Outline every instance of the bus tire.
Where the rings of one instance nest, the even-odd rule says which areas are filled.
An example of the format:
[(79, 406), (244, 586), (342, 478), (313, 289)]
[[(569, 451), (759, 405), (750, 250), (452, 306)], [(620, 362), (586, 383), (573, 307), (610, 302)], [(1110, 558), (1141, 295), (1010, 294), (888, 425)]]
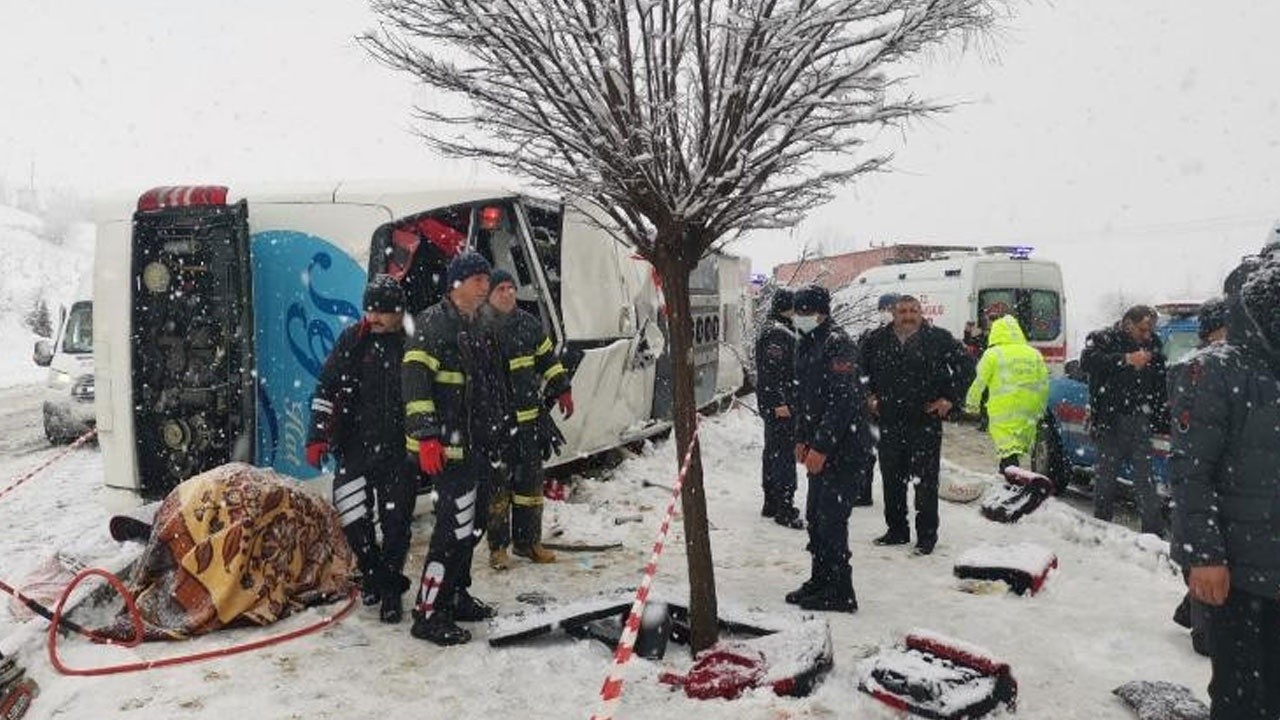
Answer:
[(1056, 494), (1063, 494), (1071, 484), (1072, 472), (1065, 461), (1056, 423), (1051, 417), (1046, 416), (1038, 423), (1036, 440), (1031, 453), (1031, 465), (1033, 471), (1049, 478), (1054, 484)]

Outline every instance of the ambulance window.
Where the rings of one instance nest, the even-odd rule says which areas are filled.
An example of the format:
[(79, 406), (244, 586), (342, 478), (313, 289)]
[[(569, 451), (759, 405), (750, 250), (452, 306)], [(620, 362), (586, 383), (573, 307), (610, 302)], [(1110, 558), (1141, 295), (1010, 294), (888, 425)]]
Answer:
[(1028, 291), (1022, 291), (1027, 295), (1028, 313), (1027, 321), (1023, 323), (1023, 328), (1028, 340), (1033, 341), (1050, 341), (1056, 339), (1061, 332), (1061, 306), (1057, 292), (1046, 290), (1033, 289)]
[(62, 350), (69, 354), (84, 354), (92, 352), (92, 304), (87, 302), (75, 303), (68, 315)]

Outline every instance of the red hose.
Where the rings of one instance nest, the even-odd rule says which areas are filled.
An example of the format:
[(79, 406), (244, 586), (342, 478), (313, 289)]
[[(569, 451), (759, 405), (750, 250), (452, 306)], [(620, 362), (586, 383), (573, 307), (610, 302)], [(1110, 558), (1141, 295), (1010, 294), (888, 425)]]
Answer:
[(251, 642), (210, 651), (117, 665), (83, 669), (67, 667), (57, 655), (57, 631), (62, 620), (61, 615), (66, 601), (73, 589), (88, 576), (96, 575), (104, 578), (119, 592), (124, 600), (135, 635), (130, 641), (122, 643), (91, 633), (85, 633), (94, 641), (133, 647), (141, 643), (143, 638), (142, 620), (132, 596), (117, 577), (107, 571), (96, 568), (88, 568), (77, 574), (59, 598), (48, 633), (47, 649), (50, 662), (61, 674), (76, 676), (96, 676), (138, 671), (200, 661), (242, 653), (307, 635), (330, 625), (345, 617), (354, 608), (357, 592), (353, 588), (344, 606), (334, 615), (293, 631)]

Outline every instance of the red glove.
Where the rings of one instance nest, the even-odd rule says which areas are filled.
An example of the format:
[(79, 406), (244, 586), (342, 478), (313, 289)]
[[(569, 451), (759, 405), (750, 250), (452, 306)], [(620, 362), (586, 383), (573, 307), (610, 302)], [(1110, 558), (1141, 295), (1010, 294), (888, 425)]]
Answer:
[(574, 404), (571, 391), (566, 391), (557, 398), (557, 403), (566, 420), (573, 415), (574, 409)]
[(438, 438), (430, 438), (419, 442), (419, 465), (422, 471), (429, 475), (437, 475), (441, 473), (444, 467), (445, 461), (444, 446)]
[(324, 456), (328, 453), (329, 447), (327, 442), (320, 441), (307, 444), (305, 449), (306, 463), (316, 469), (320, 469)]

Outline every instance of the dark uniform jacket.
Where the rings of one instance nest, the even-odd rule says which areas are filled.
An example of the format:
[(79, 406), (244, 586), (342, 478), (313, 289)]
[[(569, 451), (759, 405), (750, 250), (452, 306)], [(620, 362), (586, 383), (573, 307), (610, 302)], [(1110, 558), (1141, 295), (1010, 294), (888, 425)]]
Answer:
[(792, 415), (796, 418), (795, 441), (810, 446), (828, 457), (828, 462), (844, 466), (869, 454), (874, 443), (867, 420), (865, 398), (858, 374), (856, 349), (853, 342), (843, 330), (827, 319), (810, 333), (801, 335), (797, 343), (795, 369), (798, 386)]
[(507, 450), (512, 422), (511, 397), (502, 354), (490, 325), (479, 320), (467, 321), (446, 297), (416, 316), (414, 333), (408, 342), (403, 359), (403, 383), (406, 449), (416, 454), (421, 440), (438, 437), (444, 446), (446, 463), (462, 462), (470, 451), (491, 460), (500, 459)]
[(1174, 500), (1172, 554), (1185, 566), (1228, 564), (1232, 588), (1271, 598), (1280, 597), (1280, 437), (1280, 355), (1266, 350), (1248, 318), (1233, 318), (1229, 331), (1230, 343), (1200, 350), (1171, 368), (1169, 382), (1173, 427), (1169, 471)]
[(1144, 347), (1153, 353), (1153, 359), (1141, 371), (1125, 363), (1124, 354), (1144, 348), (1118, 325), (1090, 333), (1081, 357), (1081, 368), (1088, 376), (1088, 380), (1092, 427), (1105, 430), (1116, 416), (1143, 414), (1150, 418), (1153, 431), (1164, 432), (1168, 431), (1166, 363), (1159, 338), (1153, 335), (1151, 344)]
[(867, 385), (866, 390), (879, 399), (878, 419), (882, 426), (900, 427), (919, 426), (940, 422), (938, 418), (926, 413), (926, 405), (940, 398), (945, 398), (958, 408), (963, 405), (965, 393), (973, 378), (972, 362), (964, 352), (961, 344), (945, 329), (925, 324), (904, 343), (898, 341), (891, 322), (867, 332), (858, 351), (859, 374)]
[(403, 431), (400, 367), (404, 344), (404, 333), (372, 333), (366, 320), (343, 329), (322, 367), (312, 399), (308, 443), (327, 442), (335, 455), (398, 455)]
[(761, 417), (768, 419), (774, 417), (772, 409), (781, 406), (792, 406), (795, 387), (795, 372), (794, 368), (796, 341), (795, 332), (784, 319), (773, 317), (758, 336), (755, 347), (755, 360), (757, 372), (757, 403)]
[(571, 389), (569, 375), (557, 356), (550, 338), (546, 335), (538, 318), (519, 308), (504, 315), (487, 306), (484, 315), (492, 325), (507, 367), (518, 437), (514, 448), (518, 453), (518, 459), (531, 460), (540, 455), (539, 417), (554, 400)]

